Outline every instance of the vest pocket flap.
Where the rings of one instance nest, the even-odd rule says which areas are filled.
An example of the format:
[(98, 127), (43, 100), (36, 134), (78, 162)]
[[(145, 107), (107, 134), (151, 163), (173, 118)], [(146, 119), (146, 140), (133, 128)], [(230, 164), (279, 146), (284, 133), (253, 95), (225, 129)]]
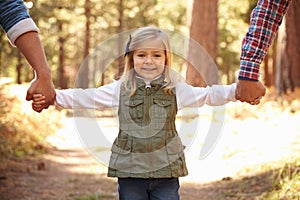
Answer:
[(130, 152), (130, 150), (125, 150), (117, 146), (118, 145), (113, 144), (111, 150), (113, 153), (124, 154), (129, 154)]
[(130, 107), (134, 107), (139, 105), (143, 103), (143, 100), (142, 99), (139, 99), (135, 100), (129, 100), (124, 102), (125, 105)]
[(170, 106), (172, 102), (173, 101), (167, 100), (162, 100), (154, 99), (154, 103), (162, 107)]

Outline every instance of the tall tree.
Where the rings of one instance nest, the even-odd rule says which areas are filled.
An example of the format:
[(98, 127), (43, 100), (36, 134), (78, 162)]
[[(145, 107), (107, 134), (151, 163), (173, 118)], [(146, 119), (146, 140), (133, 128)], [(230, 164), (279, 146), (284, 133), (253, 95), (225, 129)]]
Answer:
[(288, 90), (294, 91), (295, 87), (300, 87), (300, 69), (299, 65), (300, 61), (300, 40), (299, 36), (300, 28), (300, 19), (298, 15), (300, 11), (300, 0), (294, 0), (290, 6), (288, 11), (283, 22), (283, 26), (279, 32), (279, 43), (278, 41), (279, 49), (277, 56), (278, 60), (276, 68), (276, 78), (275, 85), (276, 89), (279, 93), (285, 92)]
[(17, 59), (18, 57), (17, 61), (18, 60), (16, 68), (17, 76), (17, 83), (20, 84), (21, 84), (22, 80), (21, 82), (21, 69), (23, 65), (22, 62), (21, 52), (19, 51), (18, 50)]
[(118, 79), (120, 78), (124, 70), (123, 56), (121, 56), (124, 50), (123, 47), (123, 38), (121, 32), (122, 34), (124, 26), (123, 23), (124, 18), (123, 15), (124, 9), (123, 0), (119, 0), (119, 10), (118, 8), (119, 13), (119, 17), (118, 22), (119, 20), (118, 34), (119, 32), (118, 39), (118, 53), (119, 57), (117, 61), (118, 62), (117, 67), (118, 67), (118, 71), (115, 78)]
[(58, 86), (62, 88), (62, 89), (66, 89), (67, 87), (67, 80), (65, 72), (65, 65), (64, 67), (65, 55), (64, 42), (65, 40), (63, 36), (62, 37), (63, 29), (63, 23), (62, 21), (58, 19), (57, 21), (58, 33), (58, 38), (59, 52), (58, 67), (59, 71), (58, 78)]
[[(90, 43), (90, 24), (91, 6), (91, 1), (89, 0), (85, 0), (85, 4), (84, 7), (85, 13), (84, 11), (86, 21), (85, 28), (84, 48), (84, 55), (83, 53), (84, 58), (88, 58), (87, 57), (89, 53)], [(85, 88), (87, 88), (89, 84), (89, 61), (90, 60), (86, 59), (84, 65), (81, 69), (82, 71), (79, 78), (80, 83), (80, 87)]]
[[(218, 28), (217, 24), (218, 18), (218, 0), (212, 0), (208, 1), (204, 0), (194, 0), (192, 7), (192, 14), (190, 26), (190, 36), (191, 40), (189, 45), (188, 60), (189, 62), (187, 67), (186, 78), (188, 82), (192, 85), (197, 86), (204, 86), (207, 84), (211, 85), (212, 84), (218, 82), (218, 75), (210, 72), (212, 70), (214, 70), (212, 64), (216, 62), (217, 52), (217, 33)], [(207, 55), (199, 55), (199, 53), (195, 47), (195, 41), (200, 44), (206, 51), (210, 56), (213, 62), (205, 62), (204, 60), (199, 62), (200, 58), (205, 58)]]

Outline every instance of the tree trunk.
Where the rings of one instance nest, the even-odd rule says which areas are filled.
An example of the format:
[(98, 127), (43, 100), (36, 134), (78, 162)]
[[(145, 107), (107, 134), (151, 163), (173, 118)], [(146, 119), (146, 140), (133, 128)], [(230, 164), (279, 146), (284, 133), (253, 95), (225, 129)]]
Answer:
[[(3, 73), (3, 69), (4, 67), (1, 67), (2, 66), (3, 66), (2, 63), (2, 51), (0, 51), (0, 71), (0, 75), (1, 75), (5, 74)], [(0, 43), (0, 48), (3, 49), (1, 42)], [(0, 39), (1, 37), (1, 31), (0, 33)]]
[[(217, 23), (218, 17), (217, 12), (218, 0), (213, 0), (209, 1), (205, 0), (193, 0), (192, 13), (190, 28), (190, 36), (191, 40), (189, 46), (187, 70), (186, 74), (186, 78), (189, 83), (194, 86), (205, 86), (206, 84), (210, 85), (218, 82), (218, 75), (215, 70), (215, 65), (217, 54)], [(200, 52), (195, 47), (196, 42), (200, 44), (205, 51)], [(203, 55), (206, 50), (210, 57), (210, 59), (204, 58), (208, 55)]]
[(77, 85), (77, 87), (84, 88), (88, 88), (89, 84), (89, 57), (88, 59), (90, 44), (90, 15), (91, 17), (90, 8), (90, 0), (85, 0), (85, 7), (84, 5), (86, 22), (85, 27), (85, 35), (84, 48), (84, 52), (83, 57), (84, 55), (84, 61), (80, 68), (78, 80)]
[(17, 84), (21, 84), (21, 69), (23, 65), (21, 60), (22, 60), (21, 58), (22, 56), (20, 51), (18, 49), (17, 57), (18, 59), (16, 60), (18, 60), (16, 68), (17, 74)]
[[(67, 87), (67, 79), (65, 75), (64, 62), (64, 37), (63, 39), (62, 34), (59, 34), (58, 42), (59, 46), (59, 57), (58, 70), (59, 72), (58, 77), (59, 87), (63, 89), (66, 89)], [(62, 22), (58, 20), (58, 31), (59, 33), (63, 33), (63, 24)]]
[(271, 77), (271, 86), (275, 86), (276, 76), (276, 69), (277, 57), (277, 53), (278, 39), (278, 35), (276, 35), (276, 38), (275, 36), (272, 48), (272, 73), (270, 77)]
[(115, 79), (118, 80), (121, 76), (123, 74), (124, 68), (124, 61), (123, 57), (124, 53), (123, 44), (123, 33), (122, 35), (123, 29), (123, 13), (124, 11), (123, 0), (119, 0), (119, 17), (118, 38), (118, 54), (119, 56), (117, 60), (117, 64), (118, 70), (116, 76), (115, 74)]
[(287, 43), (287, 56), (289, 60), (289, 71), (290, 71), (288, 79), (290, 79), (290, 88), (292, 91), (296, 87), (300, 87), (300, 69), (299, 65), (300, 61), (300, 40), (299, 36), (300, 28), (300, 19), (298, 13), (299, 15), (300, 9), (300, 0), (293, 0), (292, 3), (286, 16), (286, 21)]
[(282, 30), (279, 33), (279, 37), (280, 39), (278, 43), (280, 45), (280, 49), (278, 55), (278, 61), (276, 69), (277, 69), (276, 84), (276, 89), (279, 94), (288, 90), (294, 91), (295, 87), (300, 87), (300, 69), (299, 65), (300, 61), (300, 40), (299, 36), (300, 28), (300, 19), (298, 15), (300, 11), (300, 0), (294, 0), (291, 4), (283, 22)]

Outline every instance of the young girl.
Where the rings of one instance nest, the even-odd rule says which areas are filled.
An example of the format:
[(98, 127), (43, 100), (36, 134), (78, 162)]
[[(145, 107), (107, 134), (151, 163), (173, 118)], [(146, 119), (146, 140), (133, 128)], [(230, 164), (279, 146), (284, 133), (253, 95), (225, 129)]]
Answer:
[[(101, 109), (109, 107), (118, 107), (119, 127), (119, 133), (112, 146), (108, 173), (108, 177), (118, 177), (119, 200), (174, 200), (179, 199), (179, 182), (177, 178), (188, 175), (184, 154), (184, 149), (175, 127), (176, 112), (184, 107), (198, 107), (205, 104), (212, 105), (222, 105), (230, 101), (235, 101), (235, 84), (227, 86), (193, 87), (183, 82), (176, 81), (175, 73), (171, 71), (171, 51), (168, 37), (164, 31), (154, 27), (144, 27), (138, 29), (131, 35), (126, 47), (125, 58), (125, 67), (124, 74), (120, 80), (95, 89), (69, 89), (56, 91), (56, 103), (64, 108), (79, 109), (87, 108), (92, 109)], [(43, 103), (44, 99), (43, 95), (37, 94), (34, 98), (33, 106), (38, 107)]]

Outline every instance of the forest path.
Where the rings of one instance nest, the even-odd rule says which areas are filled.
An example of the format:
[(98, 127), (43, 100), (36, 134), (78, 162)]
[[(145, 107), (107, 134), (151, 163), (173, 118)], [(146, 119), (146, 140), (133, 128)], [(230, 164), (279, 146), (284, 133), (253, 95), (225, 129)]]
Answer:
[[(106, 176), (106, 166), (98, 162), (87, 150), (84, 146), (82, 140), (77, 132), (76, 127), (72, 118), (65, 118), (63, 122), (64, 126), (57, 134), (48, 138), (49, 142), (54, 146), (48, 153), (30, 157), (23, 159), (13, 159), (8, 161), (0, 166), (0, 200), (6, 200), (76, 200), (99, 199), (118, 199), (117, 188), (117, 180)], [(180, 195), (182, 200), (220, 200), (227, 199), (232, 200), (236, 199), (253, 200), (258, 196), (267, 191), (273, 186), (272, 174), (272, 170), (262, 173), (245, 176), (236, 176), (235, 172), (242, 169), (243, 165), (258, 163), (267, 156), (270, 160), (275, 160), (279, 157), (290, 153), (290, 146), (291, 142), (295, 141), (295, 134), (288, 137), (281, 134), (272, 133), (272, 145), (261, 144), (261, 148), (257, 147), (257, 141), (259, 132), (255, 131), (256, 127), (253, 127), (251, 136), (252, 140), (246, 135), (239, 136), (234, 130), (239, 130), (247, 125), (260, 122), (258, 121), (249, 120), (242, 122), (238, 121), (229, 123), (233, 126), (225, 125), (224, 132), (236, 133), (222, 136), (215, 149), (207, 158), (200, 160), (195, 158), (199, 153), (198, 148), (191, 147), (187, 155), (187, 159), (189, 171), (189, 175), (181, 179)], [(109, 119), (102, 119), (100, 125), (109, 129), (114, 127), (110, 125)], [(264, 136), (260, 135), (259, 138), (270, 141), (269, 134)], [(266, 155), (258, 155), (263, 146)], [(285, 129), (285, 125), (278, 125), (276, 130)], [(292, 123), (298, 118), (296, 116), (288, 120)], [(251, 151), (239, 151), (242, 146)], [(256, 142), (256, 149), (252, 149), (251, 144)], [(228, 159), (221, 159), (224, 155), (228, 155)], [(244, 140), (243, 146), (237, 145)], [(299, 127), (294, 128), (298, 134)], [(224, 152), (229, 147), (231, 147), (230, 151)], [(274, 152), (275, 149), (281, 149), (281, 151)], [(282, 148), (278, 146), (278, 144), (282, 144)], [(271, 146), (276, 146), (276, 148), (271, 148)], [(260, 159), (252, 160), (257, 157)], [(265, 123), (268, 129), (269, 125)], [(299, 139), (299, 133), (297, 137)]]

